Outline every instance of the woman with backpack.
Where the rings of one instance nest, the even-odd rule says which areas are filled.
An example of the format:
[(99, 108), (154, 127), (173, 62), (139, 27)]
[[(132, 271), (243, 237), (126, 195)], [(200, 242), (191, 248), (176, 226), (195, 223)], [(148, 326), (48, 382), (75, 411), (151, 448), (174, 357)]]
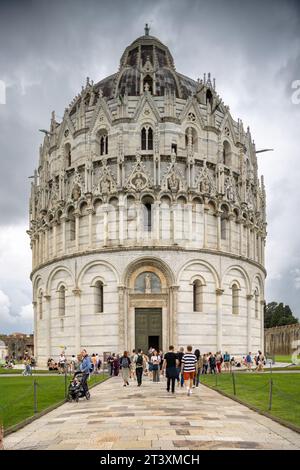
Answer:
[(131, 361), (128, 355), (128, 351), (124, 351), (124, 353), (120, 360), (120, 367), (122, 376), (124, 383), (123, 385), (124, 387), (129, 386), (129, 382), (128, 380), (129, 378)]

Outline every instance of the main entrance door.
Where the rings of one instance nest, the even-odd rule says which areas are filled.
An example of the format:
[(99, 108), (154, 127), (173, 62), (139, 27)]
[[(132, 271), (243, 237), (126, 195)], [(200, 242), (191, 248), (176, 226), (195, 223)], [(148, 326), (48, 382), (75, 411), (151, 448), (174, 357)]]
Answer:
[(148, 350), (151, 346), (156, 349), (162, 349), (162, 308), (135, 308), (135, 349), (141, 348), (146, 354)]

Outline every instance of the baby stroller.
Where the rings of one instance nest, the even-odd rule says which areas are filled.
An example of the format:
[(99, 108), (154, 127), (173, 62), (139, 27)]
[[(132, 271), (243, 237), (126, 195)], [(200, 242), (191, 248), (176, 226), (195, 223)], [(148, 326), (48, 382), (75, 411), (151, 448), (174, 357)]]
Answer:
[(78, 402), (80, 398), (85, 397), (88, 401), (90, 398), (90, 394), (88, 390), (85, 391), (82, 384), (83, 375), (82, 373), (78, 373), (76, 374), (75, 374), (69, 385), (68, 392), (68, 401), (74, 401)]

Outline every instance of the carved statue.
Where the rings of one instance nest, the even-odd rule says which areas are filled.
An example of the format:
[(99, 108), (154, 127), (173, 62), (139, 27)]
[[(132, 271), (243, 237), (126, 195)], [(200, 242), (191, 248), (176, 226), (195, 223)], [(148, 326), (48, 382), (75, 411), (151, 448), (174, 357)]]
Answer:
[(148, 272), (145, 276), (145, 293), (151, 293), (151, 274), (149, 273)]

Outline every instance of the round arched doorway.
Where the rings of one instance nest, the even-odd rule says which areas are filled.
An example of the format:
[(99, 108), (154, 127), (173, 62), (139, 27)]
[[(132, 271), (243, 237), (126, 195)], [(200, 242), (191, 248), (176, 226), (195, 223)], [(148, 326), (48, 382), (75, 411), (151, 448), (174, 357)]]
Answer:
[(167, 350), (169, 343), (177, 343), (176, 325), (177, 321), (176, 317), (177, 307), (177, 290), (173, 283), (174, 276), (170, 268), (159, 260), (151, 259), (143, 259), (131, 264), (128, 268), (124, 279), (125, 283), (124, 314), (124, 342), (129, 350), (141, 348), (145, 353), (151, 347)]

